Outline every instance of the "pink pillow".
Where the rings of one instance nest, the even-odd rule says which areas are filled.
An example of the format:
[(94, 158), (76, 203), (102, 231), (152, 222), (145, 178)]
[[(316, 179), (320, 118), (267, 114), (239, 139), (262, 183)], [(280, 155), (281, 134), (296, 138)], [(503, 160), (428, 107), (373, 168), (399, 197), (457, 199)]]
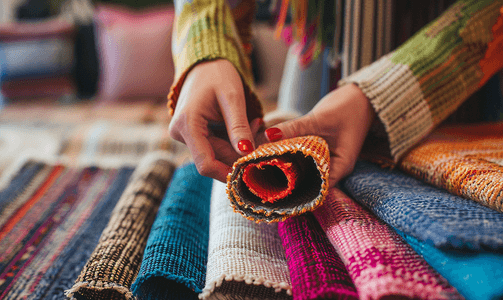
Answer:
[(174, 8), (170, 6), (160, 6), (155, 8), (138, 11), (115, 5), (98, 5), (95, 17), (97, 28), (97, 45), (100, 62), (100, 78), (98, 98), (109, 100), (120, 98), (143, 97), (166, 97), (173, 80), (174, 72), (174, 66), (171, 55), (171, 34), (174, 16)]

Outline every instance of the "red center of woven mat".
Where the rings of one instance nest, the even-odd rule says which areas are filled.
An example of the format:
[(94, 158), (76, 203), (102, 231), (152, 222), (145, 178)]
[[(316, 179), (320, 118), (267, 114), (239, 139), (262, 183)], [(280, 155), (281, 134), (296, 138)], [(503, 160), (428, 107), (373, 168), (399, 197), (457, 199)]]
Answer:
[(296, 165), (281, 158), (275, 158), (268, 160), (249, 164), (244, 168), (242, 178), (249, 190), (255, 195), (262, 199), (262, 202), (271, 202), (271, 203), (284, 198), (292, 193), (299, 175)]

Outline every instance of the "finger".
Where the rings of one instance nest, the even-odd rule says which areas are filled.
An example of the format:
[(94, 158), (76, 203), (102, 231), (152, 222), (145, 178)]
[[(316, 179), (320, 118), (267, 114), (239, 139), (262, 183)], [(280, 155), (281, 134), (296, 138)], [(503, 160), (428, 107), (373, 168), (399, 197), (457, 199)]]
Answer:
[(240, 76), (229, 76), (229, 82), (219, 85), (216, 94), (225, 122), (230, 141), (236, 152), (242, 155), (245, 155), (251, 152), (255, 148), (251, 129), (247, 119), (245, 98), (243, 87)]
[(348, 175), (353, 171), (361, 146), (361, 142), (355, 138), (355, 135), (350, 131), (341, 131), (335, 140), (329, 142), (330, 150), (331, 150), (330, 165), (329, 186), (332, 187), (336, 185), (339, 181)]
[(212, 147), (215, 154), (215, 159), (225, 164), (231, 168), (234, 162), (240, 158), (240, 155), (237, 153), (228, 141), (217, 137), (211, 136), (207, 138)]
[(213, 178), (218, 180), (222, 182), (226, 182), (227, 174), (231, 171), (231, 167), (216, 159), (215, 154), (211, 145), (209, 141), (200, 131), (192, 130), (189, 138), (183, 136), (187, 146), (188, 147), (198, 171), (201, 175)]
[(316, 134), (321, 134), (320, 125), (319, 127), (318, 122), (313, 112), (303, 116), (292, 120), (277, 124), (273, 127), (269, 128), (265, 131), (265, 135), (266, 139), (270, 142), (274, 142), (282, 139), (286, 139), (301, 136)]

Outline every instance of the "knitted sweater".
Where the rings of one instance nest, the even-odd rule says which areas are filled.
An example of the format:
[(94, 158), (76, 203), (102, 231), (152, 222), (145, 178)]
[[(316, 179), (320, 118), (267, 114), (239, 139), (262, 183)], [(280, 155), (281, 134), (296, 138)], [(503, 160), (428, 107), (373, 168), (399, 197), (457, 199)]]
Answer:
[[(395, 162), (434, 128), (458, 108), (460, 104), (478, 89), (493, 75), (503, 67), (503, 19), (502, 12), (503, 0), (459, 0), (437, 19), (422, 29), (401, 46), (372, 64), (341, 80), (340, 85), (351, 83), (358, 85), (371, 102), (377, 114), (380, 125), (374, 128), (384, 128), (387, 138), (387, 153)], [(176, 12), (173, 45), (173, 54), (176, 68), (175, 81), (169, 96), (169, 107), (174, 110), (179, 92), (188, 71), (200, 61), (223, 58), (232, 62), (242, 77), (247, 97), (248, 117), (261, 115), (260, 105), (253, 92), (253, 84), (248, 57), (250, 36), (250, 25), (253, 18), (254, 0), (175, 0)]]

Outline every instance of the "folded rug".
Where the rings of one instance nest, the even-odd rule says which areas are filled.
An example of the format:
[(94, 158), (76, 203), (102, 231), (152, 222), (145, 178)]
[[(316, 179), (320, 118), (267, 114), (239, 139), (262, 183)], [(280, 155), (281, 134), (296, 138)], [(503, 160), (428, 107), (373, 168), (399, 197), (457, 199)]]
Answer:
[(278, 227), (279, 232), (285, 251), (292, 284), (293, 299), (298, 300), (329, 299), (359, 299), (356, 289), (353, 282), (348, 273), (344, 264), (313, 215), (309, 212), (300, 216), (290, 218), (283, 222), (279, 222)]
[(441, 274), (468, 300), (472, 299), (477, 300), (503, 299), (503, 254), (501, 253), (463, 251), (453, 250), (442, 250), (420, 241), (409, 235), (397, 230), (398, 233), (434, 268)]
[(191, 299), (197, 299), (197, 293), (201, 293), (204, 286), (208, 251), (210, 202), (212, 185), (212, 180), (199, 174), (194, 164), (190, 164), (176, 170), (169, 188), (160, 206), (148, 239), (139, 273), (131, 288), (132, 292), (140, 299), (178, 299), (182, 300)]
[(405, 242), (388, 226), (357, 204), (338, 189), (331, 189), (323, 206), (316, 210), (314, 214), (343, 260), (361, 299), (376, 299), (405, 297), (409, 299), (464, 299), (441, 275), (434, 270)]
[(459, 125), (438, 129), (419, 145), (411, 150), (403, 159), (399, 165), (404, 171), (418, 178), (434, 185), (445, 189), (453, 193), (478, 202), (493, 209), (503, 212), (503, 122), (478, 125)]
[(102, 233), (99, 242), (84, 268), (82, 270), (73, 287), (64, 293), (72, 299), (131, 299), (133, 295), (129, 289), (139, 270), (143, 253), (145, 248), (149, 232), (161, 201), (171, 177), (173, 170), (173, 164), (167, 160), (159, 158), (139, 166), (133, 175), (130, 183), (122, 195), (114, 210), (107, 226)]
[(280, 141), (259, 146), (255, 151), (239, 159), (234, 163), (232, 172), (227, 179), (227, 190), (228, 196), (234, 209), (248, 219), (258, 222), (275, 222), (313, 210), (321, 204), (327, 192), (328, 184), (329, 161), (330, 159), (328, 145), (322, 138), (314, 136), (304, 136)]
[(288, 268), (282, 244), (277, 230), (277, 224), (257, 224), (236, 214), (229, 205), (224, 184), (214, 180), (211, 198), (210, 221), (210, 234), (208, 250), (208, 259), (205, 288), (198, 298), (203, 299), (287, 299), (291, 298), (291, 286)]
[(451, 194), (446, 191), (424, 183), (397, 170), (385, 170), (371, 163), (361, 161), (356, 164), (354, 172), (342, 181), (343, 185), (355, 199), (367, 207), (386, 223), (420, 240), (441, 248), (465, 248), (475, 250), (486, 249), (503, 250), (503, 214), (481, 205), (476, 202)]

